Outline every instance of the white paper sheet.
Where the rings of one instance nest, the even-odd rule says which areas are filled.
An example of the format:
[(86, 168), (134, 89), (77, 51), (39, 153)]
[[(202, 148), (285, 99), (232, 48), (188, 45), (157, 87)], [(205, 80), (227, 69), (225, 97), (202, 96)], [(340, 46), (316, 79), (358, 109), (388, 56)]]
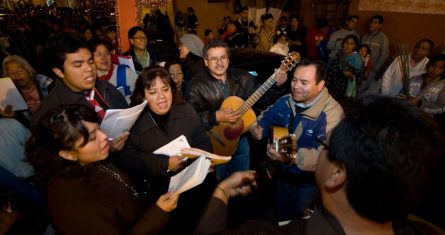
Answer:
[(106, 110), (106, 113), (100, 127), (107, 134), (109, 139), (113, 139), (118, 137), (124, 132), (130, 130), (144, 109), (148, 101), (144, 101), (144, 102), (136, 106), (126, 109), (110, 109)]
[(175, 194), (179, 194), (188, 190), (202, 183), (204, 180), (207, 174), (211, 164), (211, 161), (209, 160), (203, 155), (197, 159), (190, 165), (179, 173), (172, 177), (171, 176), (169, 187), (169, 192), (174, 192)]
[(183, 135), (182, 135), (177, 138), (173, 140), (167, 144), (163, 146), (155, 151), (153, 152), (156, 154), (161, 154), (169, 156), (175, 156), (181, 155), (181, 149), (186, 148), (190, 148), (190, 146), (185, 136)]
[(14, 111), (21, 110), (25, 110), (29, 108), (26, 102), (16, 87), (11, 79), (12, 78), (6, 77), (8, 78), (1, 78), (0, 81), (0, 108), (5, 109), (7, 105), (12, 105), (13, 112)]

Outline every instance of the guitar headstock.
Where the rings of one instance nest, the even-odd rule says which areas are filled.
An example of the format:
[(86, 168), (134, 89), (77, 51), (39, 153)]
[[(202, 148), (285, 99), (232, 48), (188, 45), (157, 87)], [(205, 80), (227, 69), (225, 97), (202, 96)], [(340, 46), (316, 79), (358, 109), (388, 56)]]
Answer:
[(297, 52), (292, 52), (288, 54), (282, 62), (280, 66), (280, 69), (287, 72), (293, 69), (299, 62), (301, 58), (299, 53)]

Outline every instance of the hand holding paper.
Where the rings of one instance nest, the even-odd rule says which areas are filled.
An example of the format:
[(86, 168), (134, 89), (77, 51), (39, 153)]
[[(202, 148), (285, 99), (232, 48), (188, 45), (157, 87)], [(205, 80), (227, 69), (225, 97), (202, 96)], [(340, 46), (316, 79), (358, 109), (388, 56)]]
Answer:
[(203, 156), (202, 156), (197, 159), (190, 165), (179, 173), (172, 177), (171, 177), (168, 191), (175, 194), (179, 194), (192, 188), (202, 183), (207, 175), (211, 162)]
[(183, 134), (172, 141), (153, 152), (156, 154), (161, 154), (169, 156), (175, 156), (175, 155), (179, 156), (181, 155), (180, 150), (184, 148), (190, 148), (190, 146), (185, 136)]
[(214, 154), (208, 152), (197, 148), (182, 148), (180, 152), (181, 152), (182, 156), (190, 158), (192, 158), (192, 159), (203, 155), (204, 156), (210, 160), (214, 165), (227, 163), (228, 162), (230, 161), (232, 157), (230, 156), (221, 156)]
[(110, 109), (106, 110), (105, 116), (101, 123), (100, 127), (104, 132), (108, 134), (109, 139), (114, 139), (122, 135), (124, 132), (129, 131), (137, 120), (144, 109), (148, 101), (144, 101), (144, 102), (136, 106), (126, 109)]
[(6, 78), (1, 78), (0, 81), (0, 108), (5, 109), (8, 105), (12, 105), (13, 111), (21, 110), (25, 110), (29, 108), (26, 102), (14, 84), (12, 80), (8, 77)]

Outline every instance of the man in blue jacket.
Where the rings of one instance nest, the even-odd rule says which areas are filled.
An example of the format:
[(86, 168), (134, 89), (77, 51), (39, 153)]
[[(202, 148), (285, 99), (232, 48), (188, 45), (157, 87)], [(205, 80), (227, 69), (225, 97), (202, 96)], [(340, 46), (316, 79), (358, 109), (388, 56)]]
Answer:
[(280, 98), (276, 103), (272, 105), (258, 117), (257, 122), (251, 129), (253, 137), (259, 140), (270, 135), (270, 128), (274, 126), (284, 127), (297, 136), (297, 149), (295, 158), (288, 159), (275, 150), (273, 146), (268, 147), (267, 154), (272, 161), (277, 163), (279, 175), (274, 175), (278, 178), (277, 185), (277, 192), (275, 205), (276, 219), (280, 221), (293, 219), (303, 214), (305, 208), (307, 208), (316, 189), (314, 174), (315, 168), (322, 147), (317, 140), (326, 140), (328, 134), (339, 122), (343, 116), (343, 109), (335, 99), (329, 95), (328, 91), (325, 87), (326, 69), (324, 62), (316, 59), (304, 59), (296, 67), (291, 84), (291, 93)]

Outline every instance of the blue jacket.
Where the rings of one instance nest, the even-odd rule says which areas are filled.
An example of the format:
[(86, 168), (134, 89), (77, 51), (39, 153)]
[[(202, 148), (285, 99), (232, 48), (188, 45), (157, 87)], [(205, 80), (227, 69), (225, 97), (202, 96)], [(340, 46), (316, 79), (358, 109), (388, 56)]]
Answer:
[[(293, 126), (296, 127), (293, 133), (297, 136), (297, 156), (294, 162), (290, 165), (286, 166), (286, 169), (296, 174), (302, 171), (314, 171), (321, 149), (316, 139), (326, 140), (329, 132), (339, 123), (343, 116), (343, 109), (335, 99), (330, 96), (327, 89), (323, 88), (315, 103), (305, 111), (296, 115)], [(292, 98), (291, 93), (280, 98), (276, 103), (272, 105), (258, 117), (257, 122), (264, 130), (263, 137), (270, 137), (270, 128), (274, 126), (288, 127), (291, 117), (295, 111), (295, 103)]]

